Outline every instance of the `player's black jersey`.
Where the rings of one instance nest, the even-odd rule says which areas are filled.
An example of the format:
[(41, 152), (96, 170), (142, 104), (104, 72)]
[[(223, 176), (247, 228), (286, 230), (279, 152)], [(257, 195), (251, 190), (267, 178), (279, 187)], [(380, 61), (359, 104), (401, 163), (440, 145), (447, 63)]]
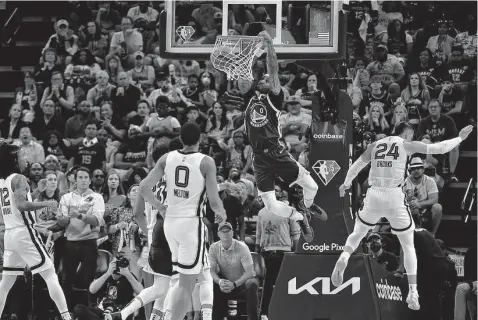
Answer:
[(74, 156), (75, 161), (75, 165), (79, 165), (88, 168), (92, 172), (97, 169), (102, 169), (102, 162), (106, 160), (105, 147), (98, 143), (96, 143), (91, 146), (85, 146), (82, 144), (80, 144)]
[(254, 94), (250, 99), (245, 112), (245, 126), (250, 144), (254, 152), (260, 152), (265, 150), (263, 149), (272, 149), (280, 145), (280, 140), (282, 136), (279, 122), (279, 118), (281, 114), (282, 104), (284, 98), (282, 90), (277, 96), (271, 92), (267, 94)]

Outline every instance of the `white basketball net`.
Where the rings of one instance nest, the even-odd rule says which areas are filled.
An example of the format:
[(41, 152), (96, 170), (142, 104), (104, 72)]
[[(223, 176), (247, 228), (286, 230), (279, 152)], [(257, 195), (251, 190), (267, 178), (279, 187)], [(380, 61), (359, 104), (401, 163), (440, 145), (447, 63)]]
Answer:
[(264, 52), (261, 48), (263, 39), (261, 37), (241, 36), (218, 36), (213, 50), (210, 57), (211, 62), (215, 68), (226, 73), (229, 80), (236, 80), (240, 78), (253, 80), (252, 70), (252, 66), (255, 56), (259, 56)]

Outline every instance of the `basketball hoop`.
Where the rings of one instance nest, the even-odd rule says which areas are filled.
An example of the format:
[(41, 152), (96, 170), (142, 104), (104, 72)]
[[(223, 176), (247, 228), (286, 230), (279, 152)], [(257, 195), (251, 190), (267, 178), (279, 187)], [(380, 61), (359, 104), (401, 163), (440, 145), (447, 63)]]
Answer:
[(255, 56), (260, 57), (264, 51), (261, 49), (263, 41), (262, 37), (252, 36), (218, 36), (216, 40), (215, 45), (210, 57), (211, 62), (215, 68), (226, 73), (228, 80), (236, 80), (240, 78), (252, 80), (254, 79), (252, 73), (252, 66)]

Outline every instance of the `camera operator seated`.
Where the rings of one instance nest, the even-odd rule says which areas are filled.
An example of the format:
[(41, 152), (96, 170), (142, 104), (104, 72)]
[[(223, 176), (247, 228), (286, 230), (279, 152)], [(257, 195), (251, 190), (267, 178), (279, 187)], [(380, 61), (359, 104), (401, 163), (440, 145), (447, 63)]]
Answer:
[(413, 217), (417, 223), (417, 225), (429, 231), (430, 231), (434, 236), (439, 226), (442, 218), (442, 207), (438, 202), (438, 188), (435, 179), (424, 174), (425, 170), (423, 160), (417, 155), (413, 155), (410, 160), (409, 171), (409, 175), (405, 181), (404, 189)]
[(399, 263), (398, 259), (396, 255), (390, 252), (384, 251), (382, 244), (382, 237), (377, 233), (370, 233), (366, 240), (366, 244), (369, 251), (369, 255), (381, 265), (385, 269), (390, 272), (397, 270)]
[[(109, 266), (108, 271), (99, 278), (94, 280), (89, 286), (89, 290), (92, 294), (96, 295), (98, 304), (93, 306), (76, 305), (74, 312), (77, 320), (98, 320), (103, 319), (104, 314), (109, 313), (116, 312), (120, 310), (124, 307), (134, 298), (133, 293), (137, 295), (143, 290), (143, 287), (129, 270), (129, 261), (124, 257), (120, 256), (116, 259), (113, 259)], [(128, 319), (133, 319), (131, 315)]]
[(258, 320), (258, 282), (255, 276), (253, 261), (250, 251), (247, 245), (240, 241), (233, 239), (233, 232), (232, 225), (227, 222), (219, 226), (218, 235), (221, 240), (212, 244), (209, 251), (210, 258), (211, 272), (214, 282), (214, 300), (213, 319), (222, 319), (227, 316), (227, 301), (239, 297), (245, 298), (247, 302), (247, 312), (249, 320)]

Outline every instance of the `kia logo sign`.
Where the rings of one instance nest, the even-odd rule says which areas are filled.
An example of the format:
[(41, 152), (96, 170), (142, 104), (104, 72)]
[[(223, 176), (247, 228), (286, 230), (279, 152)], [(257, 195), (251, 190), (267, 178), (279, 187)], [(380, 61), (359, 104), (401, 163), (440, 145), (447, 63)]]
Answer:
[[(330, 277), (317, 277), (312, 280), (298, 288), (297, 287), (297, 278), (290, 279), (288, 283), (288, 295), (297, 295), (306, 290), (310, 295), (317, 295), (321, 294), (326, 295), (334, 295), (340, 292), (350, 285), (352, 288), (352, 296), (360, 290), (360, 277), (354, 277), (345, 282), (340, 286), (331, 291), (330, 292), (331, 282)], [(321, 281), (320, 293), (314, 286)]]
[(323, 133), (321, 134), (313, 134), (313, 138), (316, 139), (333, 140), (342, 140), (344, 136), (341, 134), (335, 134)]

